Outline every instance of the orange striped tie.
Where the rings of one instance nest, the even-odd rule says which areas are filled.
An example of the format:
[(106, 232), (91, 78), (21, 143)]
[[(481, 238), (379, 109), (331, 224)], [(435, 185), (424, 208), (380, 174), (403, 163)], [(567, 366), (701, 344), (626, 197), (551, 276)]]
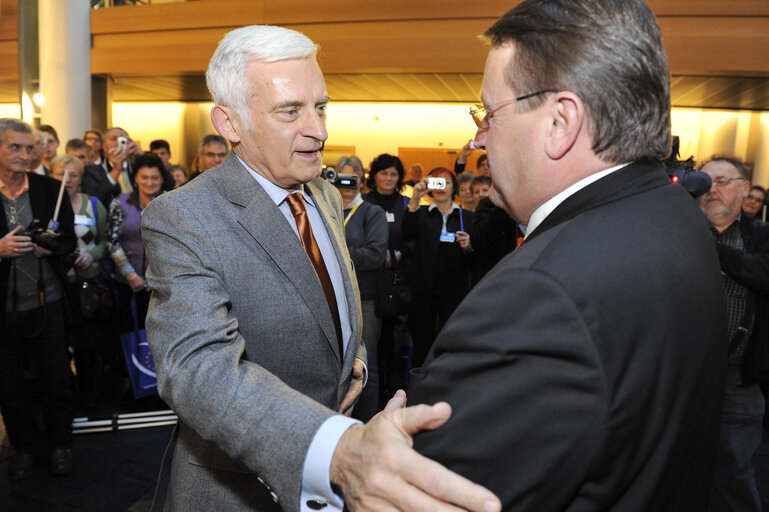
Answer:
[(311, 228), (302, 194), (298, 193), (292, 193), (287, 196), (286, 201), (295, 220), (302, 244), (314, 267), (323, 289), (332, 317), (336, 332), (337, 341), (340, 352), (340, 358), (343, 358), (343, 349), (341, 324), (336, 297), (325, 263)]

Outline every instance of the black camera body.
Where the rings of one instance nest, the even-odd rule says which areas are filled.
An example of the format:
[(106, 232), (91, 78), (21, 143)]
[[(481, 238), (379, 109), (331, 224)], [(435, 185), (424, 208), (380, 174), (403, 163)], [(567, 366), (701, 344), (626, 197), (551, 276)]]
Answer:
[(320, 176), (328, 181), (328, 182), (341, 189), (358, 189), (359, 176), (355, 175), (337, 174), (334, 168), (330, 167), (325, 167)]
[(41, 247), (50, 251), (56, 255), (61, 256), (67, 253), (67, 249), (65, 245), (61, 243), (60, 237), (60, 233), (50, 233), (39, 219), (34, 219), (23, 233), (19, 233), (19, 235), (30, 237), (32, 242)]

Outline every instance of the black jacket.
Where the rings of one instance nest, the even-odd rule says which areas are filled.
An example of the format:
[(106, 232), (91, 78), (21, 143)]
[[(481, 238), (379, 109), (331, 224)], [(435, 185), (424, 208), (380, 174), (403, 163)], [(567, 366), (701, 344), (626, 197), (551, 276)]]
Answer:
[(493, 204), (487, 196), (479, 202), (473, 215), (471, 242), (474, 252), (474, 260), (472, 282), (473, 286), (506, 255), (516, 249), (518, 237), (524, 236), (516, 222), (501, 208)]
[(388, 228), (384, 211), (379, 206), (363, 201), (344, 227), (347, 246), (354, 266), (360, 292), (361, 300), (373, 300), (376, 295), (377, 276), (384, 266), (388, 243)]
[(413, 441), (416, 450), (497, 494), (506, 512), (531, 511), (681, 512), (707, 510), (716, 445), (719, 434), (726, 370), (726, 306), (718, 258), (706, 219), (683, 187), (671, 184), (662, 166), (649, 161), (632, 164), (600, 179), (566, 199), (515, 250), (500, 261), (468, 294), (441, 331), (423, 367), (411, 373), (409, 404), (449, 402), (453, 417), (439, 429), (418, 434)]
[(745, 252), (721, 244), (717, 244), (719, 258), (722, 270), (733, 279), (750, 290), (749, 299), (755, 301), (755, 319), (749, 342), (742, 359), (742, 369), (743, 383), (748, 384), (756, 382), (769, 383), (769, 224), (756, 219), (742, 212), (740, 226)]
[[(418, 210), (405, 213), (402, 226), (404, 240), (413, 242), (415, 247), (408, 274), (412, 297), (412, 311), (425, 314), (430, 308), (435, 298), (433, 294), (434, 286), (437, 280), (450, 284), (449, 297), (442, 298), (457, 305), (469, 290), (469, 280), (473, 259), (473, 253), (464, 251), (457, 242), (451, 244), (440, 241), (442, 225), (442, 216), (438, 207), (420, 206)], [(473, 213), (460, 208), (452, 211), (447, 218), (447, 232), (452, 233), (459, 231), (472, 232)]]
[[(47, 226), (54, 213), (61, 182), (55, 179), (31, 173), (27, 173), (29, 185), (29, 195), (33, 218), (40, 220), (43, 226)], [(66, 191), (62, 199), (58, 220), (61, 225), (58, 230), (61, 234), (59, 239), (66, 249), (66, 254), (70, 254), (75, 250), (77, 239), (74, 230), (74, 215)], [(1, 259), (0, 264), (0, 314), (0, 328), (4, 322), (5, 302), (8, 295), (8, 287), (11, 265), (11, 259)], [(46, 257), (57, 277), (61, 280), (64, 290), (67, 290), (66, 274), (68, 267), (64, 257), (53, 255)], [(0, 238), (8, 233), (8, 222), (3, 208), (0, 208)]]

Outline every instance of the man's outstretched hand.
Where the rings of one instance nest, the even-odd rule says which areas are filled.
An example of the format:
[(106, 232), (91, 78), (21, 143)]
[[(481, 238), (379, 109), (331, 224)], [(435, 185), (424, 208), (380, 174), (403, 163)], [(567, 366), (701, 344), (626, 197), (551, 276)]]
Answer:
[(497, 497), (486, 489), (450, 471), (441, 465), (419, 454), (412, 449), (414, 435), (420, 431), (436, 429), (445, 423), (452, 414), (448, 403), (442, 402), (432, 406), (422, 405), (405, 408), (406, 396), (403, 391), (398, 391), (385, 409), (365, 425), (356, 425), (347, 430), (338, 443), (331, 463), (330, 480), (342, 490), (347, 507), (353, 511), (447, 511), (500, 512), (501, 505)]

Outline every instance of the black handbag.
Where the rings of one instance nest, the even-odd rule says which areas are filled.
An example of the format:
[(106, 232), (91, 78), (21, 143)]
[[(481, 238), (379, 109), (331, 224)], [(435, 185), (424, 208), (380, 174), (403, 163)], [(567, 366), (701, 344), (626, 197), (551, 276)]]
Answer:
[(77, 290), (77, 299), (79, 303), (80, 313), (82, 317), (87, 319), (108, 320), (111, 316), (114, 310), (114, 302), (111, 290), (106, 280), (107, 279), (100, 275), (94, 278), (80, 278), (78, 275)]
[[(396, 268), (384, 268), (377, 277), (377, 283), (375, 301), (375, 313), (380, 318), (394, 318), (409, 311), (409, 308), (412, 301), (412, 294), (405, 278), (405, 272)], [(390, 260), (395, 262), (394, 254)]]

